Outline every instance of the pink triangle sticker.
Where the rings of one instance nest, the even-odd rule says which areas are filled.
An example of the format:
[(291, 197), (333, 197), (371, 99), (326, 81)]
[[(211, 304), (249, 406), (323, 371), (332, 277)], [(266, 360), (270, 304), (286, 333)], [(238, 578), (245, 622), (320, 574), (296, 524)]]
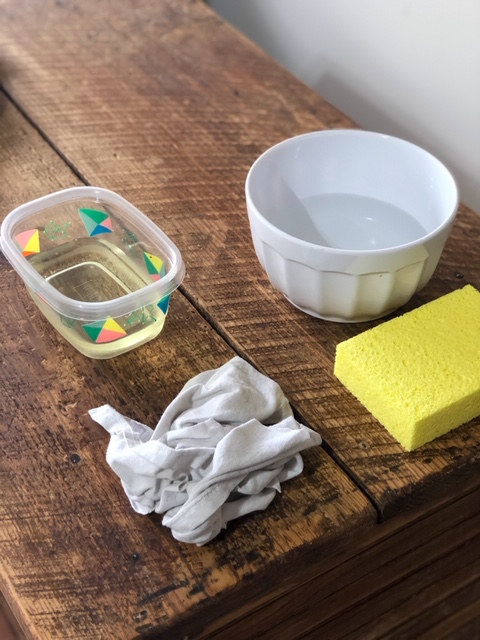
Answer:
[(112, 222), (110, 217), (107, 217), (106, 219), (101, 222), (101, 226), (110, 230), (113, 231)]
[(33, 229), (22, 232), (15, 236), (15, 239), (22, 252), (25, 257), (40, 252), (40, 248), (39, 235), (38, 229)]
[(120, 334), (120, 332), (106, 329), (102, 329), (102, 330), (94, 342), (99, 343), (105, 343), (113, 341), (125, 336), (126, 334), (123, 330)]

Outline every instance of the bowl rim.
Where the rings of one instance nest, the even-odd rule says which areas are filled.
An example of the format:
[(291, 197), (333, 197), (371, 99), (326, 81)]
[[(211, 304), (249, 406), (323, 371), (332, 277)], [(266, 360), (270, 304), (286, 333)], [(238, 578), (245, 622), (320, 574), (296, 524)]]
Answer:
[[(26, 286), (59, 314), (69, 318), (88, 321), (102, 320), (108, 317), (118, 317), (132, 312), (139, 308), (157, 303), (172, 293), (181, 283), (185, 274), (185, 266), (179, 250), (169, 237), (141, 211), (120, 195), (107, 189), (91, 186), (77, 186), (57, 191), (25, 203), (17, 207), (6, 216), (0, 228), (0, 248), (14, 269), (22, 278)], [(13, 242), (12, 233), (14, 226), (37, 211), (62, 203), (77, 200), (82, 198), (99, 199), (107, 205), (114, 205), (121, 211), (124, 219), (133, 223), (136, 228), (146, 233), (153, 245), (159, 244), (171, 263), (171, 269), (158, 281), (152, 282), (140, 289), (111, 300), (96, 302), (84, 302), (75, 300), (63, 294), (47, 281), (32, 267)]]
[[(340, 256), (372, 256), (390, 254), (397, 251), (415, 247), (424, 243), (437, 236), (452, 224), (458, 212), (459, 204), (459, 190), (457, 181), (449, 168), (433, 154), (422, 147), (405, 139), (379, 132), (349, 128), (329, 129), (312, 131), (297, 135), (283, 140), (266, 149), (254, 162), (248, 171), (245, 182), (245, 193), (248, 215), (253, 215), (280, 237), (299, 246)], [(258, 209), (254, 203), (250, 190), (250, 184), (258, 166), (267, 157), (277, 152), (279, 148), (290, 145), (303, 138), (328, 137), (348, 136), (359, 137), (375, 137), (387, 140), (391, 140), (414, 149), (426, 155), (445, 172), (451, 181), (454, 194), (454, 204), (450, 213), (443, 221), (432, 230), (410, 242), (377, 249), (352, 249), (338, 248), (307, 241), (287, 233), (269, 221)]]

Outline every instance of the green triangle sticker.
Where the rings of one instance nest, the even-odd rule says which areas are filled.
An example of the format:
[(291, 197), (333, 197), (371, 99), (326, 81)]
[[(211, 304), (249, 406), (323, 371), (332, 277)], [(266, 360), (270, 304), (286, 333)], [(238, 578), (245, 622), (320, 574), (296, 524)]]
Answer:
[(87, 217), (82, 215), (82, 219), (87, 232), (90, 236), (94, 233), (94, 231), (97, 227), (98, 226), (94, 221)]
[(95, 342), (100, 334), (106, 321), (100, 321), (86, 325), (82, 325), (84, 330), (91, 339)]
[(92, 209), (86, 208), (80, 208), (79, 211), (83, 220), (86, 217), (94, 221), (96, 225), (101, 224), (107, 217), (108, 219), (108, 214), (104, 212)]
[(152, 275), (161, 274), (162, 268), (164, 271), (164, 261), (159, 257), (146, 252), (144, 252), (144, 258), (148, 273)]

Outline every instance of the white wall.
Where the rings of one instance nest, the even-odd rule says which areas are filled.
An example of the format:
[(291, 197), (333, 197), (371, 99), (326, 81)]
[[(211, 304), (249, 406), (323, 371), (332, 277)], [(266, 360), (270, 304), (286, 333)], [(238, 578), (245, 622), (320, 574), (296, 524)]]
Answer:
[(457, 179), (462, 201), (480, 213), (480, 0), (209, 0), (210, 5), (317, 92), (364, 128), (399, 136), (425, 147), (447, 164)]

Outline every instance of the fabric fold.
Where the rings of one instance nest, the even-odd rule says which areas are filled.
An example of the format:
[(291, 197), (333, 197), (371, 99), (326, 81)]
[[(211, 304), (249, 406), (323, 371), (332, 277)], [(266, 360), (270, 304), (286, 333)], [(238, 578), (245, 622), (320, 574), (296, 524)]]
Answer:
[(259, 372), (239, 357), (235, 357), (220, 368), (202, 373), (191, 379), (166, 409), (154, 430), (122, 415), (109, 405), (90, 410), (90, 416), (110, 433), (110, 442), (107, 451), (107, 462), (118, 476), (134, 510), (143, 515), (154, 512), (163, 514), (163, 524), (171, 529), (173, 537), (181, 541), (202, 545), (213, 539), (230, 521), (253, 511), (266, 509), (281, 488), (281, 483), (300, 474), (304, 468), (300, 451), (321, 443), (320, 435), (295, 420), (290, 406), (279, 385)]

